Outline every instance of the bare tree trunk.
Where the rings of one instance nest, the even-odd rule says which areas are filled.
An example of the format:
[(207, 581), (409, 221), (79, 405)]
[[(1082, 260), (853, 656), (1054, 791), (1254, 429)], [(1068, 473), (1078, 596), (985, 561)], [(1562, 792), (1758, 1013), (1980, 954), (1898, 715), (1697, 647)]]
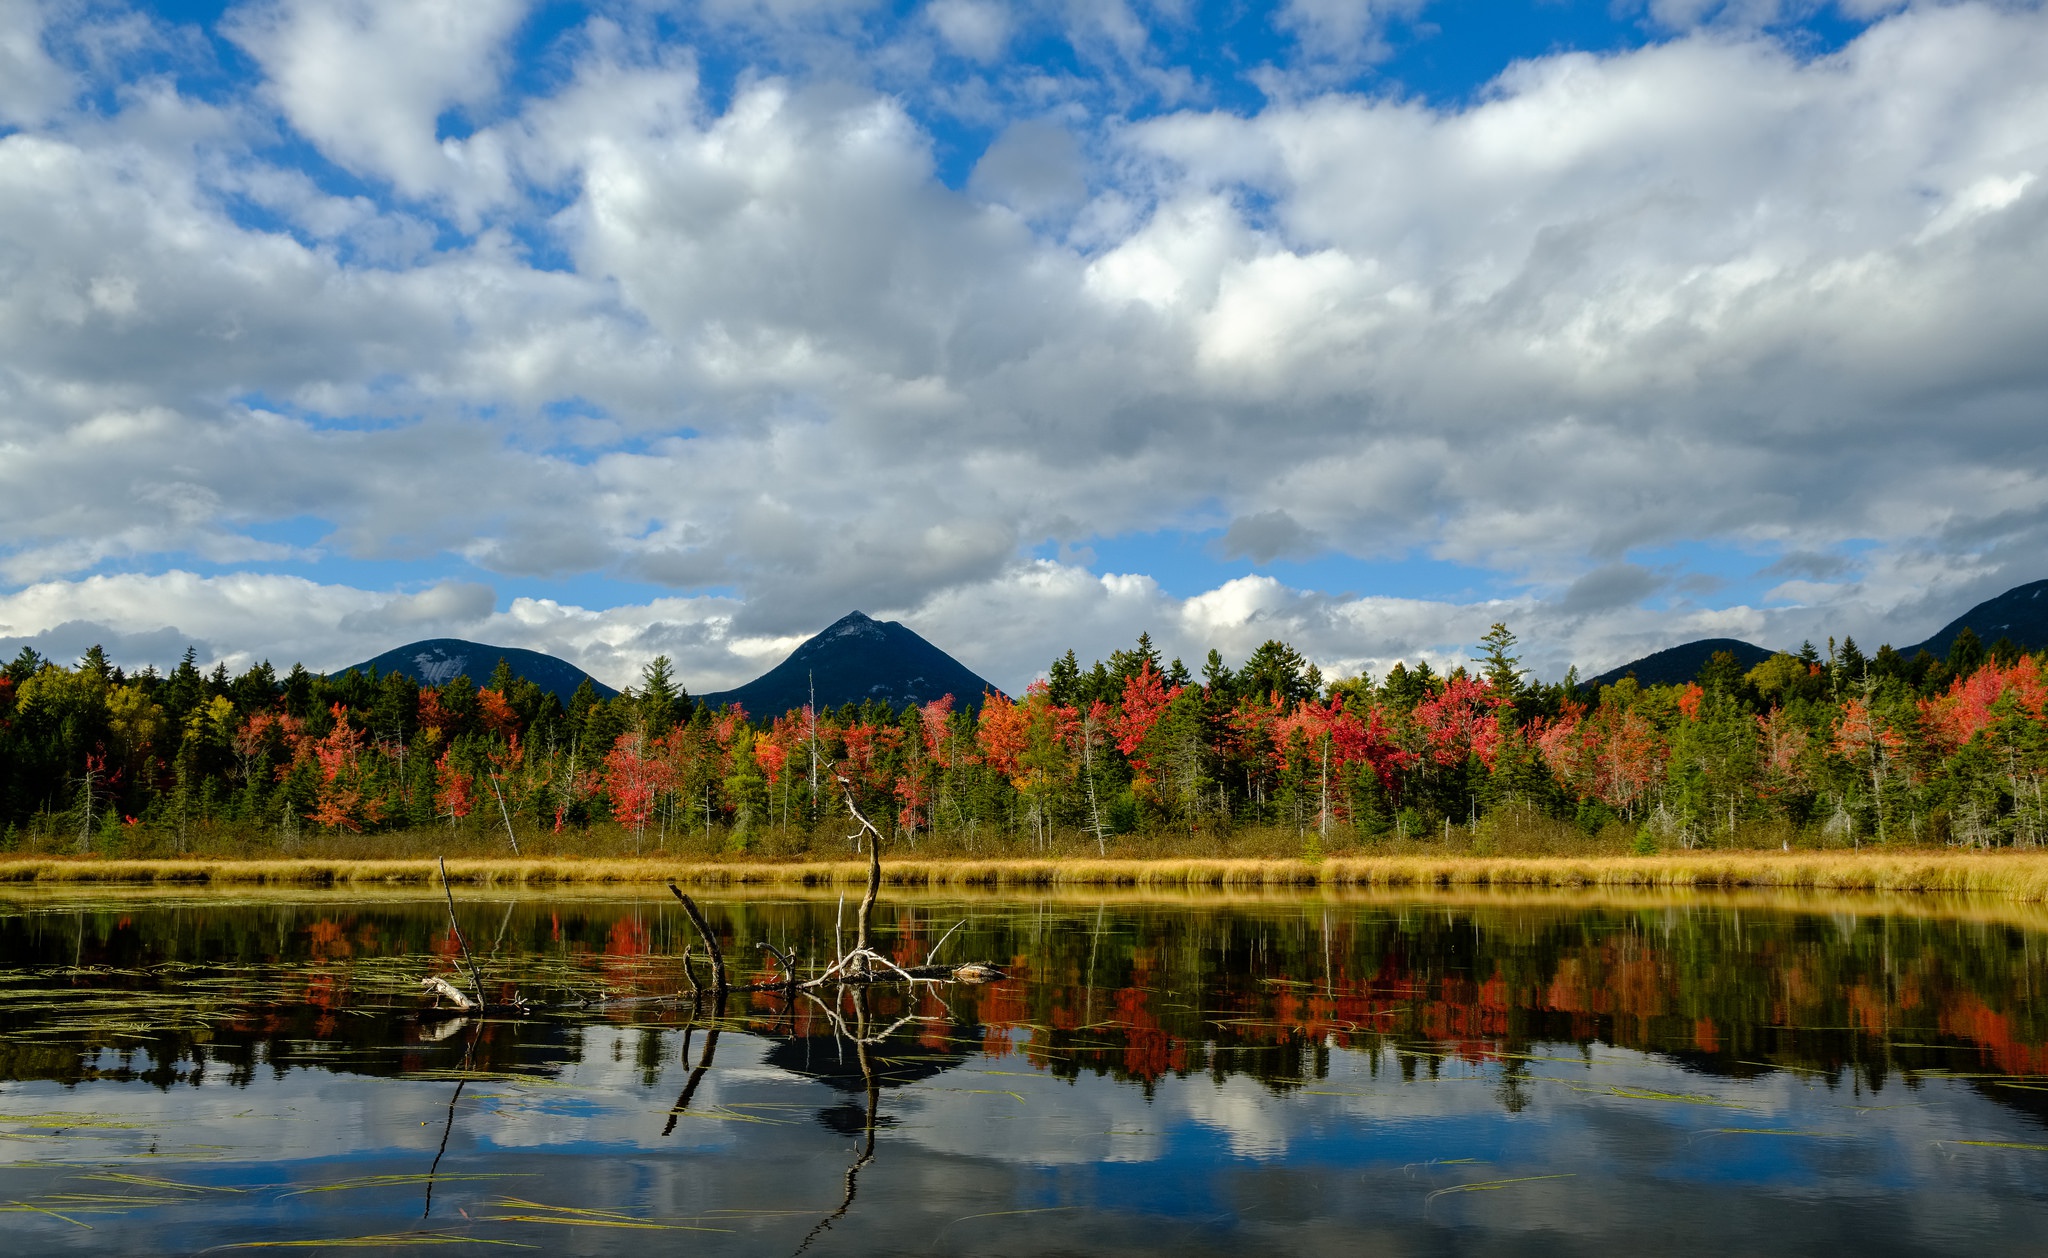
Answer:
[(495, 776), (487, 772), (485, 776), (490, 783), (499, 807), (512, 849), (515, 856), (521, 855), (520, 850), (505, 801)]
[(668, 887), (682, 905), (687, 916), (706, 944), (714, 968), (714, 990), (721, 1001), (730, 987), (722, 948), (695, 902), (671, 882)]

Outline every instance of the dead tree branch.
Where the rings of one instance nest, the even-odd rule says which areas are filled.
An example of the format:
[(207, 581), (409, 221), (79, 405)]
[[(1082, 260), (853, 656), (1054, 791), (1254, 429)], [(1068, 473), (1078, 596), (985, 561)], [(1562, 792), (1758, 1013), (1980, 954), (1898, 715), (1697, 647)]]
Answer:
[(766, 951), (772, 955), (780, 965), (786, 977), (785, 986), (794, 989), (800, 981), (792, 956), (767, 941), (761, 941), (756, 944), (756, 949)]
[(451, 927), (455, 935), (467, 967), (474, 994), (477, 1009), (481, 1010), (486, 1003), (483, 996), (480, 978), (468, 945), (458, 922), (450, 883), (445, 865), (445, 858), (436, 857), (443, 884)]
[(706, 943), (713, 966), (715, 991), (721, 996), (731, 988), (721, 947), (695, 902), (671, 882), (668, 887), (680, 902), (695, 928)]

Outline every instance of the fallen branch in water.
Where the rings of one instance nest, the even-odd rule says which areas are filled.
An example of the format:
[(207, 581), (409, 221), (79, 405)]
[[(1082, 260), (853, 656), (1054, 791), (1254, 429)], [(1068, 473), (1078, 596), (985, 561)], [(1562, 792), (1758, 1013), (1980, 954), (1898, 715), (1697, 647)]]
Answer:
[(781, 966), (785, 975), (785, 980), (782, 986), (793, 990), (799, 985), (799, 979), (792, 956), (778, 948), (773, 944), (764, 940), (756, 943), (756, 949), (769, 952)]
[(704, 941), (710, 954), (714, 972), (714, 991), (721, 994), (731, 989), (721, 946), (695, 902), (671, 882), (668, 887), (682, 905), (686, 914)]
[[(995, 966), (977, 963), (952, 966), (934, 964), (905, 968), (879, 953), (872, 944), (872, 918), (882, 879), (880, 853), (883, 837), (878, 828), (860, 811), (853, 795), (851, 782), (844, 776), (838, 776), (848, 812), (864, 830), (870, 859), (866, 890), (857, 912), (854, 948), (840, 955), (820, 974), (799, 986), (808, 992), (830, 984), (870, 984), (880, 982), (987, 982), (1004, 977)], [(929, 955), (934, 956), (964, 923), (964, 919), (942, 936)], [(785, 969), (794, 972), (785, 961)]]
[[(861, 986), (878, 983), (985, 983), (1006, 977), (997, 967), (986, 964), (900, 966), (871, 946), (872, 913), (880, 888), (879, 831), (859, 812), (848, 789), (847, 806), (871, 838), (868, 888), (858, 912), (855, 946), (808, 981), (800, 978), (795, 956), (763, 940), (756, 947), (773, 955), (782, 970), (781, 980), (736, 985), (731, 982), (721, 944), (699, 906), (673, 882), (668, 885), (706, 946), (714, 970), (709, 992), (721, 1005), (727, 993), (779, 992), (791, 997), (827, 986)], [(473, 998), (438, 975), (421, 979), (422, 990), (434, 999), (422, 1018), (442, 1014), (560, 1012), (681, 1003), (684, 993), (650, 996), (598, 996), (553, 1006), (536, 1006), (516, 996), (510, 1004), (490, 1005), (483, 998), (481, 980), (456, 918), (455, 903), (442, 863), (443, 879), (451, 925), (468, 969)], [(681, 957), (692, 1006), (701, 1006), (707, 990), (692, 969), (692, 948), (685, 946)], [(948, 930), (930, 952), (934, 957), (965, 921)], [(444, 1000), (454, 1009), (442, 1010)]]
[(457, 1012), (472, 1011), (478, 1008), (478, 1004), (456, 987), (439, 976), (428, 976), (420, 979), (420, 985), (424, 991), (434, 997), (434, 1008), (439, 1009), (443, 1000), (449, 1001)]
[(446, 897), (450, 923), (467, 967), (475, 998), (475, 1007), (481, 1009), (485, 1004), (479, 975), (457, 918), (451, 885), (448, 878), (444, 858), (436, 857)]

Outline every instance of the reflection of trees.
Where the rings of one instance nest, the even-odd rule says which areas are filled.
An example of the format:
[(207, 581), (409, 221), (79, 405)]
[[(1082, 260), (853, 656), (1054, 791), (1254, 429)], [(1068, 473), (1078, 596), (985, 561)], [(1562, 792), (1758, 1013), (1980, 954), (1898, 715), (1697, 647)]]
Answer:
[[(872, 1063), (884, 1084), (982, 1052), (1013, 1055), (1062, 1078), (1088, 1072), (1144, 1084), (1175, 1074), (1244, 1075), (1284, 1089), (1321, 1077), (1334, 1049), (1373, 1053), (1420, 1072), (1445, 1053), (1483, 1061), (1543, 1044), (1612, 1045), (1667, 1054), (1696, 1069), (1743, 1075), (1778, 1065), (1856, 1075), (1872, 1086), (1926, 1069), (1966, 1066), (2009, 1074), (2048, 1073), (2048, 1005), (2033, 999), (2036, 935), (2012, 927), (1949, 919), (1780, 913), (1714, 906), (1643, 909), (1440, 905), (1061, 908), (993, 903), (977, 910), (970, 950), (1007, 961), (1019, 978), (948, 994), (949, 1008), (927, 993), (870, 992), (866, 1013), (879, 1027), (913, 1012), (919, 1020)], [(95, 1077), (247, 1083), (264, 1063), (392, 1075), (452, 1064), (462, 1049), (424, 1035), (389, 977), (452, 945), (437, 902), (307, 909), (270, 905), (14, 915), (0, 920), (0, 951), (39, 994), (0, 1002), (0, 1077), (76, 1082)], [(651, 901), (559, 907), (519, 900), (498, 914), (491, 978), (549, 1001), (580, 992), (674, 993), (689, 928), (680, 914)], [(596, 1009), (580, 1017), (481, 1022), (471, 1050), (478, 1070), (540, 1067), (576, 1059), (582, 1021), (681, 1029), (688, 1018), (684, 1008)], [(846, 1037), (819, 1008), (764, 993), (740, 996), (723, 1024), (768, 1034), (793, 1068), (845, 1048)], [(809, 957), (831, 953), (831, 902), (706, 905), (715, 929), (728, 940), (772, 939)], [(877, 914), (876, 946), (900, 964), (915, 964), (941, 931), (915, 907)], [(643, 1068), (659, 1069), (660, 1031), (643, 1034)], [(364, 1052), (305, 1055), (306, 1042)], [(2025, 1104), (2017, 1089), (1997, 1089), (2002, 1101)]]
[[(871, 1009), (877, 997), (869, 987), (839, 988), (830, 1006), (814, 994), (805, 993), (802, 1006), (792, 1000), (783, 1012), (789, 1034), (768, 1053), (769, 1063), (838, 1087), (848, 1086), (844, 1071), (811, 1069), (807, 1056), (813, 1036), (799, 1034), (798, 1009), (807, 1005), (822, 1013), (832, 1030), (834, 1045), (852, 1052), (854, 1073), (863, 1101), (857, 1126), (848, 1133), (859, 1135), (856, 1157), (845, 1172), (840, 1204), (813, 1227), (795, 1252), (801, 1254), (850, 1210), (856, 1198), (859, 1173), (874, 1160), (881, 1090), (888, 1073), (878, 1059), (880, 1047), (905, 1026), (917, 1021), (915, 1014), (904, 1014), (882, 1027)], [(726, 992), (718, 991), (707, 1023), (703, 1049), (666, 1121), (662, 1135), (670, 1135), (688, 1109), (713, 1062), (727, 1003)], [(682, 1061), (688, 1062), (698, 1006), (693, 1001), (691, 1022), (683, 1031)], [(848, 1125), (835, 1121), (837, 1106), (819, 1112), (820, 1123), (833, 1130), (848, 1130)], [(802, 1045), (804, 1065), (792, 1065), (791, 1045)], [(965, 1059), (958, 1054), (932, 1070), (914, 1072), (917, 1078)]]
[[(422, 1215), (423, 1220), (430, 1216), (435, 1182), (439, 1166), (445, 1156), (454, 1124), (456, 1109), (468, 1081), (465, 1077), (457, 1080), (449, 1101), (444, 1121), (444, 1129), (437, 1151), (428, 1171)], [(465, 1073), (470, 1069), (479, 1024), (472, 1024), (468, 1026), (469, 1036), (465, 1042), (461, 1068)], [(461, 1031), (469, 1019), (457, 1018), (440, 1028), (446, 1033), (442, 1037)]]
[(843, 1197), (837, 1208), (820, 1220), (805, 1237), (795, 1252), (801, 1254), (850, 1209), (856, 1197), (858, 1174), (874, 1159), (881, 1081), (874, 1058), (874, 1045), (884, 1040), (908, 1019), (901, 1019), (893, 1026), (880, 1032), (873, 1031), (869, 1011), (870, 991), (863, 988), (851, 991), (853, 1014), (850, 1026), (834, 1011), (830, 1011), (840, 1031), (851, 1040), (863, 1086), (865, 1104), (857, 1156), (845, 1172)]
[[(720, 990), (714, 994), (714, 1003), (702, 1053), (695, 1067), (691, 1070), (681, 1094), (670, 1112), (662, 1134), (666, 1136), (672, 1134), (679, 1119), (688, 1109), (707, 1072), (713, 1066), (719, 1035), (720, 1021), (726, 1016), (727, 992)], [(694, 1016), (691, 1024), (685, 1028), (681, 1057), (686, 1063), (689, 1059), (691, 1038), (695, 1032)]]

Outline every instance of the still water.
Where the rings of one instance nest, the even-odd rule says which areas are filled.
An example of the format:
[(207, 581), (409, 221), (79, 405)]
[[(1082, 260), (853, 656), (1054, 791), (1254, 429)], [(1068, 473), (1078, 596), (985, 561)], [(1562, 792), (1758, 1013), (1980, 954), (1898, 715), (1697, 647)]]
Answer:
[[(418, 1245), (713, 1254), (1528, 1253), (1704, 1252), (2011, 1253), (2048, 1251), (2048, 1008), (2039, 997), (2048, 918), (2015, 906), (1733, 897), (884, 898), (884, 950), (911, 965), (958, 922), (943, 959), (995, 961), (1007, 980), (805, 998), (736, 994), (721, 1014), (681, 1001), (537, 1013), (523, 1019), (420, 1018), (419, 977), (452, 970), (446, 906), (432, 896), (10, 893), (0, 903), (0, 1215), (7, 1254)], [(467, 893), (461, 916), (492, 993), (550, 1003), (680, 991), (688, 922), (665, 897)], [(770, 977), (758, 939), (815, 959), (832, 954), (837, 900), (712, 894), (705, 910), (750, 979)]]

